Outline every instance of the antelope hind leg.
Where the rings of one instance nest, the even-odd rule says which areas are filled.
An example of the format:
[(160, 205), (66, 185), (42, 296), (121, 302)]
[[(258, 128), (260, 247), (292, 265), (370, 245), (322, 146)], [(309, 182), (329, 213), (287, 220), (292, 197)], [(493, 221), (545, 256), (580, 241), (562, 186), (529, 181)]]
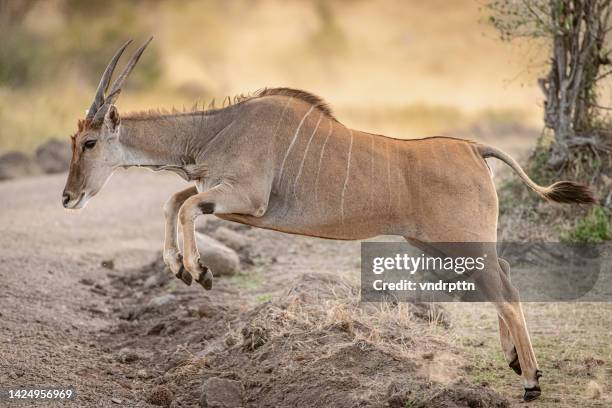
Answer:
[[(498, 315), (499, 331), (502, 350), (510, 368), (512, 368), (519, 376), (522, 373), (516, 349), (512, 341), (508, 327), (500, 315)], [(444, 256), (438, 252), (433, 245), (421, 242), (420, 241), (410, 237), (404, 237), (411, 245), (431, 255), (438, 256)], [(510, 267), (507, 261), (501, 258), (498, 258), (498, 262), (504, 274), (509, 277), (509, 273)]]
[(498, 276), (501, 281), (501, 287), (504, 292), (502, 297), (496, 298), (511, 299), (514, 301), (497, 301), (495, 304), (499, 315), (505, 324), (509, 334), (512, 343), (516, 347), (519, 363), (521, 370), (521, 375), (525, 392), (523, 398), (526, 401), (530, 401), (539, 397), (541, 393), (539, 384), (539, 380), (541, 373), (537, 366), (537, 361), (534, 353), (520, 302), (515, 300), (519, 298), (517, 290), (511, 284), (503, 270), (498, 264)]
[[(502, 350), (510, 368), (514, 370), (516, 374), (521, 375), (522, 372), (518, 357), (518, 354), (512, 341), (508, 327), (500, 315), (498, 315), (498, 319), (500, 340)], [(503, 273), (509, 278), (509, 272), (510, 268), (508, 263), (505, 259), (499, 258), (498, 261)]]
[(197, 194), (197, 188), (193, 186), (180, 191), (171, 196), (164, 205), (165, 227), (165, 233), (163, 257), (164, 262), (176, 277), (180, 279), (188, 286), (192, 284), (192, 276), (183, 268), (183, 259), (178, 247), (177, 236), (177, 221), (178, 213), (180, 208), (187, 198)]

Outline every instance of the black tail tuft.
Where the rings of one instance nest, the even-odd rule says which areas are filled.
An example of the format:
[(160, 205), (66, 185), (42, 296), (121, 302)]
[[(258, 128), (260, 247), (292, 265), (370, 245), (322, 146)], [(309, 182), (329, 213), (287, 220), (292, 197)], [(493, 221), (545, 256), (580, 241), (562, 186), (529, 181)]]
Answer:
[(589, 187), (569, 181), (559, 181), (546, 188), (541, 191), (542, 196), (548, 200), (560, 203), (596, 204), (597, 201)]

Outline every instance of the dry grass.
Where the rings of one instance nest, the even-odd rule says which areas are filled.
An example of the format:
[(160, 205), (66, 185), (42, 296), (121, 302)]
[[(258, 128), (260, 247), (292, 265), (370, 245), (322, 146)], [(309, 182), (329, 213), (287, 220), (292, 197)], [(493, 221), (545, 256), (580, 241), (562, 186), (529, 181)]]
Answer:
[[(240, 329), (244, 341), (240, 344), (233, 340), (229, 342), (236, 346), (254, 350), (273, 339), (296, 351), (310, 355), (329, 356), (348, 344), (366, 344), (402, 359), (413, 360), (416, 355), (445, 346), (448, 333), (444, 326), (446, 322), (443, 310), (432, 305), (424, 305), (416, 306), (404, 303), (395, 304), (387, 303), (359, 303), (359, 283), (352, 279), (343, 279), (336, 276), (321, 274), (312, 274), (304, 276), (299, 284), (291, 290), (288, 296), (275, 297), (258, 308), (245, 328)], [(238, 336), (238, 328), (229, 337), (235, 340)]]
[[(524, 308), (538, 362), (544, 374), (541, 380), (543, 395), (537, 407), (610, 407), (612, 391), (612, 378), (609, 371), (612, 366), (612, 351), (610, 347), (609, 334), (612, 312), (611, 305), (603, 303), (525, 303)], [(520, 392), (516, 386), (518, 377), (507, 367), (499, 345), (497, 330), (497, 319), (493, 306), (481, 304), (453, 304), (448, 306), (451, 315), (456, 324), (457, 335), (470, 367), (469, 376), (472, 381), (478, 383), (486, 383), (496, 390), (517, 400)], [(595, 381), (603, 391), (594, 399), (588, 397), (590, 381)]]

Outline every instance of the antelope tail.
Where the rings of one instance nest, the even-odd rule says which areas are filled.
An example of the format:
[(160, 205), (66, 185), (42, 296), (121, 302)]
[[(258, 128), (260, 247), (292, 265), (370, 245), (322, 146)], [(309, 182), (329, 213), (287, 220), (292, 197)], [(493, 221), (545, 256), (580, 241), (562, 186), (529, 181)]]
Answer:
[(511, 156), (496, 148), (480, 144), (477, 144), (477, 150), (483, 158), (493, 157), (502, 161), (513, 169), (527, 186), (541, 197), (549, 201), (561, 203), (594, 204), (597, 202), (590, 188), (584, 185), (569, 181), (562, 181), (556, 182), (547, 187), (541, 186), (535, 183), (523, 170), (520, 166)]

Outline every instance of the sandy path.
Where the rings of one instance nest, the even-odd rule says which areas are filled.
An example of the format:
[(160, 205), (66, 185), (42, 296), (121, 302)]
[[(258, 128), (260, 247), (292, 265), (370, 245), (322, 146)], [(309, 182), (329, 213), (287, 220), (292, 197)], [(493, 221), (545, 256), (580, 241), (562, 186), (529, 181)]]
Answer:
[(93, 342), (92, 335), (109, 322), (102, 317), (105, 307), (103, 298), (78, 282), (85, 278), (97, 281), (109, 271), (100, 264), (107, 259), (113, 259), (117, 270), (146, 263), (160, 250), (163, 238), (162, 204), (169, 194), (182, 186), (180, 180), (170, 175), (156, 175), (143, 170), (131, 170), (113, 178), (102, 193), (89, 204), (86, 210), (72, 214), (61, 207), (60, 200), (65, 174), (0, 183), (0, 302), (0, 382), (4, 386), (72, 386), (77, 388), (82, 403), (86, 401), (102, 403), (102, 398), (107, 401), (116, 387), (112, 377), (103, 375), (108, 365), (100, 345)]

